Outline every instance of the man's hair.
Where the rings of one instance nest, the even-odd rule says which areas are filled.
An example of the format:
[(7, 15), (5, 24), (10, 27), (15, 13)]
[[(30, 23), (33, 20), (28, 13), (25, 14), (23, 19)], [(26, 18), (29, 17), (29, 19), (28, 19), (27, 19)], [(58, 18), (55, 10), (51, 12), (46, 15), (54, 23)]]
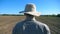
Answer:
[(26, 13), (24, 13), (24, 14), (25, 15), (32, 16), (34, 16)]

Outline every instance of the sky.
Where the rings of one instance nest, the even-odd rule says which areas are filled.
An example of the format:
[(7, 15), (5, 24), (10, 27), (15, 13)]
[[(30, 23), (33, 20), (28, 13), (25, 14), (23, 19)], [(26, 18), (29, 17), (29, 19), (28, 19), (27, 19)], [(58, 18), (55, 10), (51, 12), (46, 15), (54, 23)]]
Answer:
[(36, 10), (42, 14), (40, 15), (49, 15), (56, 14), (54, 15), (60, 14), (60, 0), (0, 0), (0, 14), (19, 14), (20, 11), (24, 11), (25, 7), (26, 4), (30, 3), (34, 3), (36, 6)]

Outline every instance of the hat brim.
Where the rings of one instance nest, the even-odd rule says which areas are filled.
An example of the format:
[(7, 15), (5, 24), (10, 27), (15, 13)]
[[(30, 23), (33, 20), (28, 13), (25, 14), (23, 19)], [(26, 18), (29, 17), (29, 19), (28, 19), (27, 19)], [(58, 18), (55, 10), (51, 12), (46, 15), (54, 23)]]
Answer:
[(35, 16), (40, 16), (41, 13), (34, 11), (36, 12), (32, 11), (28, 11), (30, 12), (25, 11), (22, 11), (18, 13), (24, 13), (29, 14)]

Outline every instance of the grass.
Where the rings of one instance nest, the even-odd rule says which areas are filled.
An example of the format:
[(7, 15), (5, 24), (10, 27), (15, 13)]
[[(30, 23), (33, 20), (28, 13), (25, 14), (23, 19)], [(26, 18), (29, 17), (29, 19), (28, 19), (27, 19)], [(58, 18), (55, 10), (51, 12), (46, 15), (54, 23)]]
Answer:
[[(12, 30), (16, 23), (24, 19), (26, 17), (24, 16), (0, 16), (0, 34), (11, 34), (12, 32)], [(37, 20), (41, 22), (46, 23), (49, 27), (51, 31), (51, 34), (60, 34), (60, 18), (58, 17), (36, 17)]]

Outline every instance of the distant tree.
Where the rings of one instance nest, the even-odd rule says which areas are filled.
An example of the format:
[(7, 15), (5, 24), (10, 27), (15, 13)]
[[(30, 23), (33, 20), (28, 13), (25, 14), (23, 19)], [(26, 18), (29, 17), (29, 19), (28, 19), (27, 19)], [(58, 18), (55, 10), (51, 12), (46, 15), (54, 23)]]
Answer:
[(8, 14), (2, 14), (2, 16), (8, 16)]
[(60, 17), (60, 14), (58, 14), (57, 17)]
[(54, 14), (50, 15), (53, 17), (56, 17), (56, 15)]

